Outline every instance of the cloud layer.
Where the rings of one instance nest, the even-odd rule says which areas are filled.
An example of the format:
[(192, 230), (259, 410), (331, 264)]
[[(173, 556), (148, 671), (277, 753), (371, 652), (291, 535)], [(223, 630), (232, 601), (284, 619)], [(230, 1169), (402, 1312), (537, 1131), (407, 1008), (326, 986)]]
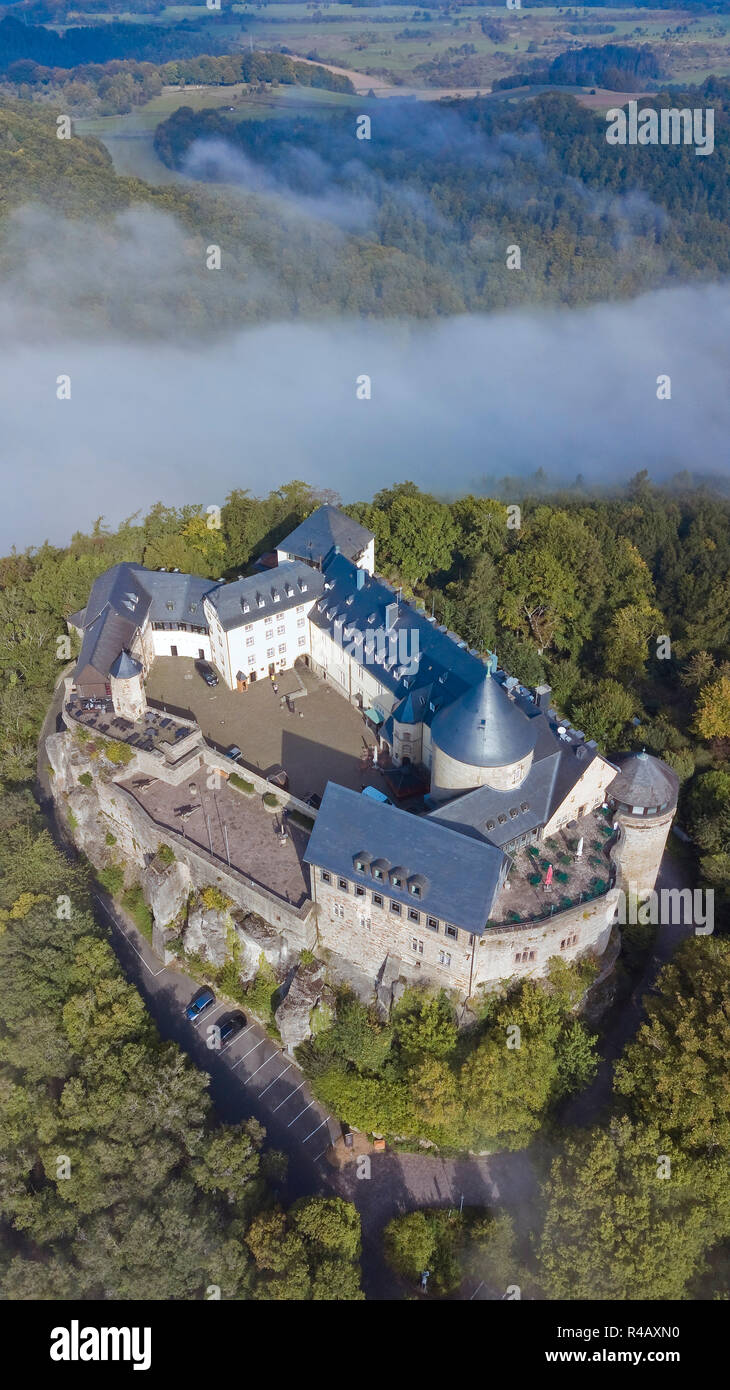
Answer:
[[(206, 345), (142, 344), (106, 336), (92, 343), (53, 338), (40, 345), (5, 339), (0, 355), (0, 399), (5, 505), (0, 522), (0, 552), (50, 539), (59, 544), (103, 514), (113, 523), (153, 501), (219, 503), (234, 486), (265, 491), (295, 476), (339, 490), (346, 500), (368, 497), (376, 488), (407, 477), (444, 495), (467, 489), (485, 475), (530, 473), (539, 467), (569, 482), (578, 474), (604, 485), (646, 468), (657, 478), (683, 468), (727, 474), (730, 403), (726, 387), (730, 365), (730, 286), (709, 286), (656, 293), (625, 304), (570, 311), (463, 317), (426, 324), (277, 324), (250, 329)], [(366, 374), (372, 381), (372, 399), (357, 400), (355, 379)], [(56, 399), (56, 378), (63, 373), (71, 377), (71, 400)], [(657, 376), (671, 375), (672, 400), (657, 400)], [(0, 302), (0, 322), (18, 319)]]

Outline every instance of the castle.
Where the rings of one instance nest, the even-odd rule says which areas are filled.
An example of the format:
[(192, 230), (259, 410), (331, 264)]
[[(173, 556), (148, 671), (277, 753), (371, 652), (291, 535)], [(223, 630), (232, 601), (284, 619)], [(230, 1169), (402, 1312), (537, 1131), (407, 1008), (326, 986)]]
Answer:
[[(678, 783), (673, 769), (642, 752), (610, 762), (590, 739), (558, 718), (548, 685), (529, 690), (500, 668), (493, 653), (482, 656), (375, 575), (374, 536), (335, 507), (323, 505), (278, 545), (275, 561), (229, 583), (119, 563), (95, 581), (86, 608), (68, 619), (82, 639), (69, 699), (110, 701), (118, 720), (141, 721), (146, 713), (145, 679), (157, 654), (209, 661), (232, 691), (304, 663), (359, 710), (396, 775), (428, 789), (415, 814), (328, 782), (301, 860), (308, 873), (307, 940), (373, 982), (428, 979), (465, 997), (519, 973), (544, 974), (551, 956), (603, 955), (611, 936), (619, 890), (633, 884), (640, 894), (653, 888), (677, 801)], [(581, 858), (593, 835), (598, 867), (591, 889), (542, 907), (534, 881), (545, 887), (538, 865), (550, 841), (548, 885)], [(187, 760), (211, 760), (227, 776), (234, 769), (200, 742), (190, 744)], [(529, 896), (527, 909), (515, 910), (522, 887)], [(280, 913), (266, 919), (282, 931)]]

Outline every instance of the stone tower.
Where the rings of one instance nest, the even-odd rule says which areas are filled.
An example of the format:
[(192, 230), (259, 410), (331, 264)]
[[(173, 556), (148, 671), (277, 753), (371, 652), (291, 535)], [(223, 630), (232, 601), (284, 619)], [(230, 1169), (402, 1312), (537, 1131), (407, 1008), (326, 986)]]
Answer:
[(618, 774), (608, 788), (607, 797), (620, 827), (620, 839), (616, 856), (619, 861), (623, 887), (626, 892), (636, 892), (639, 898), (646, 895), (654, 888), (666, 842), (677, 805), (679, 780), (673, 769), (660, 760), (643, 751), (616, 759)]
[(143, 665), (126, 651), (122, 651), (110, 668), (110, 680), (112, 699), (114, 710), (117, 715), (134, 721), (142, 719), (147, 708), (143, 677)]

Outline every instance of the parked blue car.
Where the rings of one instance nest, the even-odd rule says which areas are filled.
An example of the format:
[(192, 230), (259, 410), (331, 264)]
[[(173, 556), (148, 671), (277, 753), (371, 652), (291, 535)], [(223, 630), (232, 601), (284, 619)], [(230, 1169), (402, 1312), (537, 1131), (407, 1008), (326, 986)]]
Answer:
[(215, 1002), (215, 997), (212, 991), (208, 989), (204, 989), (197, 994), (193, 1000), (187, 1007), (185, 1011), (187, 1018), (191, 1021), (196, 1021), (201, 1015), (206, 1010)]

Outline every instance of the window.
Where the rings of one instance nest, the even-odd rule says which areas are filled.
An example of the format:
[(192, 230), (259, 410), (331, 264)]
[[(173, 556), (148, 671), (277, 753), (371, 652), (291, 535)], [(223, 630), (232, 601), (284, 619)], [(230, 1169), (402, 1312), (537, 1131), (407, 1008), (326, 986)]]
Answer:
[(577, 934), (573, 934), (561, 940), (560, 947), (561, 951), (567, 949), (573, 946), (577, 943)]
[(298, 648), (302, 648), (306, 646), (306, 637), (303, 636), (298, 639)]
[(363, 897), (365, 896), (365, 888), (361, 885), (355, 885), (355, 892), (356, 896)]
[(323, 882), (327, 883), (331, 883), (331, 876), (328, 871), (322, 870), (321, 873), (321, 878)]
[(373, 904), (379, 907), (383, 907), (383, 897), (376, 893), (372, 893), (372, 900)]
[(284, 635), (286, 630), (285, 624), (278, 625), (276, 630), (278, 635)]
[(246, 647), (252, 647), (255, 645), (255, 641), (254, 637), (248, 637), (246, 640)]
[(349, 887), (348, 880), (343, 878), (338, 878), (338, 887), (345, 892), (349, 891)]
[(416, 938), (412, 938), (411, 947), (413, 951), (423, 956), (424, 946), (423, 941)]
[(409, 909), (408, 914), (408, 920), (417, 924), (420, 922), (420, 913), (413, 909)]
[(450, 967), (451, 963), (451, 957), (450, 953), (443, 951), (439, 951), (439, 963), (443, 966)]
[(245, 626), (244, 631), (249, 632), (253, 630), (253, 624), (248, 622)]
[(267, 658), (273, 658), (275, 655), (275, 650), (272, 646), (272, 648), (267, 649), (266, 654)]
[(434, 931), (439, 931), (439, 921), (434, 917), (429, 916), (426, 920), (426, 923), (429, 928)]
[(361, 928), (369, 930), (371, 929), (371, 918), (364, 915), (360, 915), (359, 920), (359, 924)]
[(286, 643), (285, 643), (278, 645), (278, 650), (279, 654), (285, 654), (286, 652)]
[(444, 930), (446, 936), (454, 940), (458, 940), (458, 931), (453, 925), (445, 924)]
[(247, 657), (248, 667), (255, 667), (257, 658), (252, 654)]
[(409, 887), (409, 891), (414, 897), (420, 898), (421, 894), (421, 889), (419, 885), (415, 884), (411, 884)]
[(401, 907), (400, 903), (391, 900), (390, 905), (390, 911), (397, 915), (401, 915)]
[(536, 957), (536, 954), (534, 950), (525, 949), (525, 950), (516, 952), (515, 957), (515, 963), (526, 963), (529, 961), (534, 961)]
[(344, 919), (345, 912), (344, 905), (337, 903), (335, 903), (333, 907), (334, 916), (337, 918)]
[(304, 612), (304, 607), (303, 605), (299, 605), (296, 609), (297, 614), (299, 614)]
[(273, 637), (273, 629), (269, 629), (265, 631), (265, 639), (270, 641)]
[(372, 873), (373, 877), (377, 880), (382, 880), (383, 876), (382, 870), (378, 868), (373, 868)]
[(392, 885), (400, 888), (403, 887), (403, 880), (398, 875), (394, 875), (392, 879)]
[(302, 629), (305, 625), (305, 618), (299, 618), (297, 621), (297, 627)]

